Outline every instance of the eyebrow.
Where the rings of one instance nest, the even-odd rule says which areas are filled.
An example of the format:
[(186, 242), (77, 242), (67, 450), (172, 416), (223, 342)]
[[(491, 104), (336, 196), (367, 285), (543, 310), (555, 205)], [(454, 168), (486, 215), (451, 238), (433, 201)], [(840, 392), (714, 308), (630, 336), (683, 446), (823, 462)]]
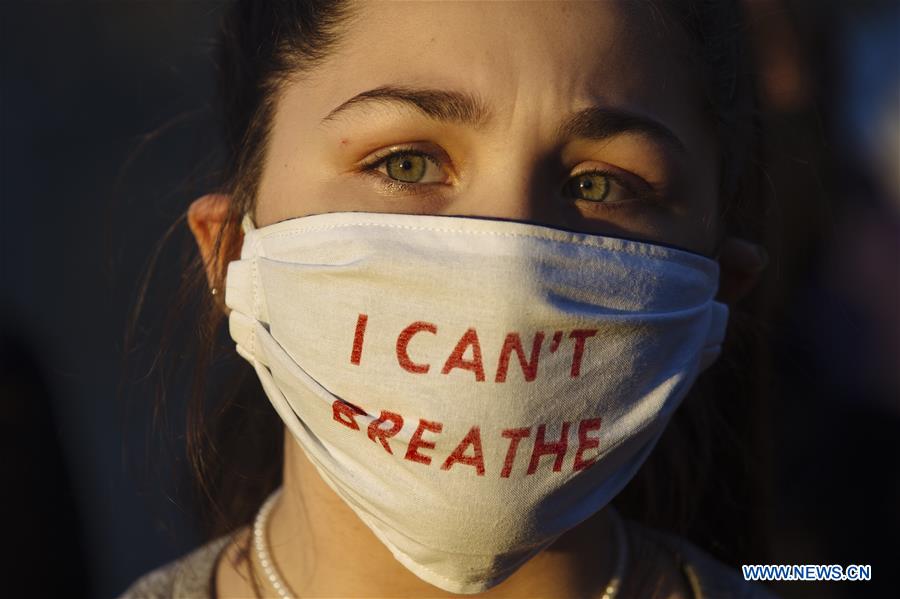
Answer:
[[(456, 123), (478, 129), (489, 123), (493, 114), (478, 97), (469, 93), (459, 91), (386, 85), (359, 93), (335, 108), (322, 119), (321, 123), (332, 121), (353, 107), (371, 103), (406, 105), (437, 121)], [(633, 133), (642, 134), (682, 152), (686, 151), (684, 143), (667, 127), (654, 119), (619, 109), (600, 107), (589, 107), (570, 115), (557, 129), (558, 139), (582, 138), (601, 141), (620, 134)]]
[(417, 109), (427, 116), (439, 121), (451, 122), (478, 128), (487, 123), (491, 118), (490, 110), (475, 96), (465, 92), (425, 88), (413, 88), (388, 85), (380, 87), (357, 94), (334, 109), (322, 119), (322, 123), (333, 120), (336, 116), (353, 106), (371, 102), (404, 104)]

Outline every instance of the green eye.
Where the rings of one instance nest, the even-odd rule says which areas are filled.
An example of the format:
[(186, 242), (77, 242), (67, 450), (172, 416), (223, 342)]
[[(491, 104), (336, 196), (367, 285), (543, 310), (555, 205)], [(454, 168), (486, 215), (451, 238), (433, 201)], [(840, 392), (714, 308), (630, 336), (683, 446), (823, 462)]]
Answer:
[(397, 153), (387, 158), (384, 163), (385, 165), (386, 173), (389, 177), (405, 183), (415, 183), (422, 179), (426, 171), (427, 165), (427, 159), (422, 155), (410, 153)]
[(610, 180), (608, 176), (602, 173), (595, 172), (579, 175), (570, 180), (569, 185), (569, 190), (577, 197), (590, 201), (601, 202), (609, 195), (610, 189)]

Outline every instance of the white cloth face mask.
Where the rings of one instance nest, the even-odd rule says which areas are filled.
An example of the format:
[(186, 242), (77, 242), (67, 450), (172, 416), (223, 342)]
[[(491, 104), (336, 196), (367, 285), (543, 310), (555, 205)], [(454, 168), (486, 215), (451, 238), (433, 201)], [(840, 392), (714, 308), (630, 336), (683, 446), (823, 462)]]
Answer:
[(245, 217), (242, 258), (229, 264), (226, 293), (231, 332), (239, 353), (253, 365), (269, 399), (322, 477), (407, 569), (428, 583), (454, 593), (475, 593), (494, 587), (565, 532), (602, 509), (638, 471), (695, 378), (718, 357), (728, 318), (727, 305), (714, 301), (719, 275), (718, 262), (698, 254), (651, 243), (566, 231), (526, 223), (463, 217), (353, 212), (339, 212), (300, 217), (258, 229)]

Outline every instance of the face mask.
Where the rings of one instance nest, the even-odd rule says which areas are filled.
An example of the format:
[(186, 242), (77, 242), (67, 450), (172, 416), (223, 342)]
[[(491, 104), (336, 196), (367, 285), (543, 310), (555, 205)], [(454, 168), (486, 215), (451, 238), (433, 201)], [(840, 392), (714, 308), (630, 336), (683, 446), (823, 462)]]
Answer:
[(698, 374), (718, 357), (728, 318), (728, 307), (713, 300), (718, 285), (718, 263), (701, 255), (655, 244), (563, 231), (539, 225), (465, 217), (343, 212), (295, 218), (256, 230), (247, 217), (241, 259), (229, 264), (226, 293), (231, 332), (239, 353), (253, 365), (269, 399), (323, 478), (409, 571), (431, 584), (454, 593), (476, 593), (495, 586), (565, 532), (605, 507), (635, 474)]

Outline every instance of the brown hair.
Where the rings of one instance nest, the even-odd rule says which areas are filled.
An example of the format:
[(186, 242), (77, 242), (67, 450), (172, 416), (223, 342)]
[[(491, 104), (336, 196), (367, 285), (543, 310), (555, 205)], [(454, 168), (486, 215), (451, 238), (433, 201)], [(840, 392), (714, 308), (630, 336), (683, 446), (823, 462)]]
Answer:
[[(699, 378), (646, 464), (614, 503), (623, 513), (648, 525), (680, 532), (727, 561), (738, 562), (765, 542), (759, 534), (759, 501), (765, 498), (759, 436), (765, 365), (760, 310), (763, 301), (757, 294), (732, 309), (729, 330), (721, 358)], [(189, 326), (191, 349), (160, 354), (155, 366), (159, 386), (158, 410), (165, 410), (165, 385), (171, 384), (167, 364), (185, 363), (189, 355), (194, 377), (186, 427), (187, 449), (209, 534), (214, 537), (249, 522), (266, 496), (280, 483), (284, 425), (265, 397), (252, 370), (236, 355), (223, 327), (221, 295), (209, 295), (202, 261), (197, 254), (183, 273), (180, 298), (193, 298), (203, 315), (199, 329)], [(348, 5), (332, 0), (237, 0), (223, 22), (218, 54), (222, 117), (227, 158), (220, 190), (232, 196), (229, 218), (216, 244), (226, 262), (218, 265), (216, 288), (221, 289), (227, 260), (235, 258), (239, 247), (241, 215), (253, 208), (274, 112), (282, 85), (312, 68), (340, 44), (340, 33), (353, 14)], [(758, 136), (752, 73), (742, 46), (738, 1), (694, 0), (647, 3), (662, 27), (672, 23), (691, 40), (696, 69), (703, 84), (710, 118), (716, 125), (720, 150), (721, 217), (727, 232), (751, 239), (762, 239), (765, 211), (758, 189)], [(160, 347), (166, 347), (193, 313), (177, 305), (162, 329)], [(232, 376), (211, 390), (218, 371)]]

